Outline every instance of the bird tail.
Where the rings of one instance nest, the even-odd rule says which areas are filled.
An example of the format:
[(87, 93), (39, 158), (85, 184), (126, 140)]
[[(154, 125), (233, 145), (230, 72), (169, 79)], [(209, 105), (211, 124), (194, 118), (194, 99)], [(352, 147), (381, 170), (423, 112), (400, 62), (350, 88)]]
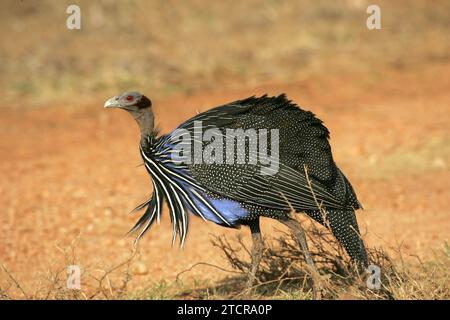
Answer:
[(361, 237), (354, 210), (340, 211), (336, 210), (328, 212), (328, 218), (329, 226), (332, 232), (337, 239), (343, 246), (352, 260), (366, 267), (368, 266), (368, 258), (364, 243)]
[(310, 215), (316, 220), (330, 229), (335, 237), (339, 241), (353, 261), (364, 267), (368, 267), (368, 258), (364, 243), (361, 237), (354, 210), (327, 210), (325, 222), (319, 211), (312, 212)]

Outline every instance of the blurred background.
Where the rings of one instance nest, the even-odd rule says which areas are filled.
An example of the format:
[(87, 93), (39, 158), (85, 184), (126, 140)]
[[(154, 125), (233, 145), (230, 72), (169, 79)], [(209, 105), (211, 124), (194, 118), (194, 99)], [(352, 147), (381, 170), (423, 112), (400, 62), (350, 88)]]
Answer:
[(373, 78), (378, 78), (385, 69), (401, 70), (421, 67), (448, 60), (450, 43), (448, 37), (450, 1), (377, 1), (382, 11), (382, 30), (368, 30), (366, 26), (368, 0), (322, 1), (234, 1), (230, 2), (182, 1), (116, 1), (108, 0), (75, 2), (81, 7), (82, 21), (81, 30), (68, 30), (65, 23), (68, 16), (65, 11), (72, 1), (24, 0), (20, 1), (2, 1), (1, 24), (2, 49), (1, 54), (1, 88), (6, 91), (6, 98), (30, 98), (31, 102), (45, 102), (58, 99), (66, 101), (68, 96), (83, 98), (138, 87), (157, 98), (175, 94), (196, 92), (227, 87), (239, 87), (277, 81), (292, 81), (317, 74), (370, 73)]
[[(149, 178), (140, 164), (137, 127), (127, 113), (102, 110), (104, 100), (120, 92), (132, 89), (141, 91), (153, 100), (158, 124), (164, 133), (200, 111), (252, 95), (285, 93), (302, 107), (317, 114), (331, 131), (331, 142), (336, 161), (352, 182), (366, 210), (357, 214), (369, 245), (388, 247), (400, 244), (407, 253), (430, 258), (447, 241), (450, 228), (450, 90), (450, 0), (374, 1), (358, 0), (322, 1), (196, 1), (99, 0), (95, 1), (1, 0), (0, 19), (0, 170), (2, 178), (0, 185), (0, 262), (5, 268), (0, 273), (0, 297), (45, 297), (50, 284), (65, 277), (65, 265), (72, 263), (81, 264), (83, 272), (92, 276), (124, 261), (130, 254), (132, 239), (124, 236), (137, 218), (126, 214), (152, 193)], [(133, 280), (124, 284), (135, 290), (143, 290), (152, 284), (173, 281), (176, 275), (199, 261), (221, 264), (225, 261), (210, 243), (210, 233), (232, 235), (241, 232), (248, 241), (248, 231), (226, 230), (193, 218), (185, 249), (170, 248), (171, 229), (166, 215), (160, 226), (155, 226), (142, 241), (140, 250), (130, 270)], [(81, 30), (68, 30), (66, 7), (75, 3), (81, 7)], [(368, 30), (366, 7), (376, 3), (381, 9), (381, 30)], [(225, 277), (217, 270), (200, 267), (191, 271), (187, 277), (212, 281)], [(264, 221), (265, 234), (273, 232), (273, 223)], [(90, 283), (87, 276), (82, 281), (88, 293)], [(10, 275), (23, 285), (19, 291)]]

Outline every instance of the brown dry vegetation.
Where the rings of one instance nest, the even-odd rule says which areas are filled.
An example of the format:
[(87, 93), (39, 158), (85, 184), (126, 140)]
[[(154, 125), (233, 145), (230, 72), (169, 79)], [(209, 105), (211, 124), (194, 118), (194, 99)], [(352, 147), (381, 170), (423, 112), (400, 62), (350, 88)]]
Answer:
[[(5, 10), (0, 11), (0, 86), (1, 90), (0, 145), (0, 205), (0, 298), (186, 298), (235, 298), (242, 285), (241, 276), (230, 266), (221, 249), (211, 243), (212, 235), (243, 236), (243, 244), (249, 245), (248, 230), (227, 230), (193, 217), (185, 249), (170, 248), (171, 230), (167, 216), (146, 235), (137, 251), (133, 251), (131, 239), (124, 236), (137, 217), (126, 214), (151, 193), (151, 187), (137, 151), (138, 133), (133, 120), (123, 112), (107, 112), (101, 108), (105, 99), (123, 89), (139, 89), (153, 98), (158, 122), (164, 133), (197, 112), (216, 105), (255, 94), (286, 92), (289, 97), (324, 120), (330, 131), (335, 160), (351, 180), (365, 208), (357, 214), (367, 243), (381, 261), (388, 261), (385, 282), (389, 292), (368, 292), (354, 273), (347, 273), (345, 281), (334, 275), (335, 271), (324, 265), (320, 269), (324, 278), (324, 298), (449, 299), (449, 250), (447, 245), (450, 227), (450, 53), (448, 38), (450, 8), (448, 1), (381, 1), (383, 30), (369, 32), (365, 26), (367, 1), (362, 0), (330, 1), (258, 1), (220, 2), (122, 1), (81, 1), (84, 28), (80, 31), (65, 30), (66, 1), (4, 1)], [(272, 272), (274, 282), (262, 285), (255, 295), (262, 298), (311, 298), (308, 283), (285, 280), (302, 275), (301, 254), (283, 240), (272, 240), (282, 235), (273, 228), (285, 229), (275, 222), (263, 220), (263, 232), (271, 246), (262, 265), (268, 267), (270, 257), (288, 255), (293, 265), (281, 264), (281, 273)], [(66, 265), (79, 264), (82, 270), (82, 291), (66, 289)], [(235, 259), (249, 259), (241, 249)], [(338, 248), (329, 248), (330, 257), (339, 254)], [(260, 281), (272, 281), (262, 273)]]

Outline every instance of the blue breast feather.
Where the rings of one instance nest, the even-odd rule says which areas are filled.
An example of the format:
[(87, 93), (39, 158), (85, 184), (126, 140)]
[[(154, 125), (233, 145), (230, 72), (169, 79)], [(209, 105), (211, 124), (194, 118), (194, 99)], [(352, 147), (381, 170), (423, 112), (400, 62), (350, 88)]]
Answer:
[[(247, 210), (241, 207), (240, 202), (225, 198), (219, 199), (215, 197), (213, 198), (209, 196), (204, 192), (200, 190), (196, 190), (199, 194), (211, 204), (231, 226), (237, 226), (239, 225), (238, 221), (248, 216), (249, 214)], [(181, 182), (180, 184), (186, 192), (187, 192), (197, 208), (198, 208), (206, 220), (208, 220), (220, 225), (224, 225), (224, 222), (203, 203), (191, 190), (192, 186), (186, 184)], [(182, 201), (192, 214), (197, 215), (195, 211), (186, 201)]]

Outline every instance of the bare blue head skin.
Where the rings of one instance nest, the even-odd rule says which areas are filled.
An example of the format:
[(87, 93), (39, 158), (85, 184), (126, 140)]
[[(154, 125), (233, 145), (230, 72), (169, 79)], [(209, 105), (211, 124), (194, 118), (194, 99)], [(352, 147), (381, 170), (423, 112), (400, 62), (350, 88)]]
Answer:
[(138, 92), (132, 92), (125, 92), (119, 95), (113, 97), (107, 100), (104, 105), (105, 108), (118, 108), (123, 109), (127, 111), (131, 114), (138, 124), (140, 129), (141, 135), (141, 144), (147, 136), (154, 130), (154, 116), (151, 108), (152, 104), (149, 98)]

